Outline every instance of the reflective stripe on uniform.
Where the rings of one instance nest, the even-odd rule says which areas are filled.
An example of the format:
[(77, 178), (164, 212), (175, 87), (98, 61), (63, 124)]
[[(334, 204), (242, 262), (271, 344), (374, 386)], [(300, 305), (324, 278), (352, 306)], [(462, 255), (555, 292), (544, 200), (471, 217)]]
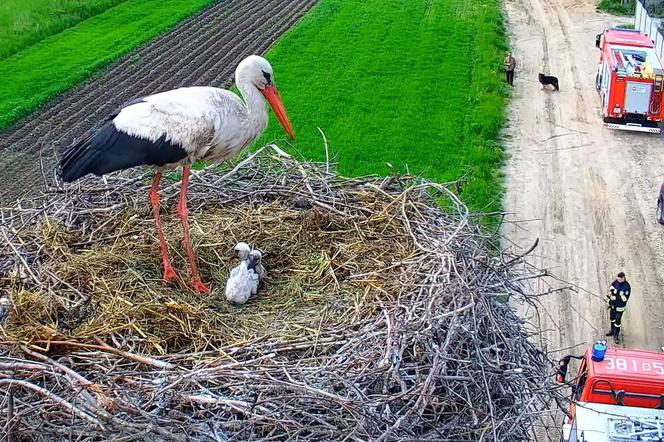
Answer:
[(619, 312), (624, 312), (626, 308), (627, 307), (616, 307), (616, 311)]

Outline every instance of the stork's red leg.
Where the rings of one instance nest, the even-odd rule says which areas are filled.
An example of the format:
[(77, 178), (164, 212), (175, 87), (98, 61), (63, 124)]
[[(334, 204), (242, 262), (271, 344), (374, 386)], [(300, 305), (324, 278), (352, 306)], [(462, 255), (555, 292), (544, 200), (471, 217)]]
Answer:
[(181, 220), (183, 232), (183, 240), (191, 270), (192, 278), (189, 283), (194, 289), (201, 293), (208, 292), (209, 288), (202, 282), (199, 276), (194, 257), (189, 235), (188, 221), (187, 220), (188, 214), (186, 196), (189, 178), (189, 167), (183, 167), (182, 180), (180, 192), (180, 198), (178, 203), (177, 210)]
[(168, 255), (167, 248), (161, 223), (159, 212), (159, 197), (157, 193), (158, 185), (161, 178), (161, 172), (156, 172), (154, 178), (152, 187), (149, 196), (152, 208), (160, 244), (161, 251), (163, 260), (164, 274), (163, 278), (166, 283), (177, 276), (172, 266)]

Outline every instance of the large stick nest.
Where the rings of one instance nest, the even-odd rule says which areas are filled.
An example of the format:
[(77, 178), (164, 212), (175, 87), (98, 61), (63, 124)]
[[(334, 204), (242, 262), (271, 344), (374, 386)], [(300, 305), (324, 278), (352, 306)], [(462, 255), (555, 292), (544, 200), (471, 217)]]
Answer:
[[(162, 186), (162, 217), (173, 263), (181, 278), (167, 285), (161, 281), (161, 257), (148, 199), (150, 176), (90, 178), (67, 190), (51, 189), (44, 203), (23, 204), (3, 211), (0, 239), (0, 290), (9, 313), (2, 325), (4, 356), (0, 358), (0, 389), (6, 429), (18, 440), (135, 440), (342, 440), (528, 440), (551, 399), (551, 361), (528, 341), (522, 324), (503, 300), (522, 294), (513, 267), (517, 260), (497, 253), (490, 237), (483, 236), (456, 195), (445, 186), (404, 177), (345, 179), (330, 171), (328, 164), (299, 163), (274, 146), (267, 146), (226, 173), (214, 167), (194, 173), (189, 188), (191, 236), (203, 279), (214, 287), (212, 295), (197, 294), (184, 283), (189, 277), (178, 218), (171, 213), (180, 188), (175, 181)], [(255, 299), (240, 307), (228, 304), (223, 295), (226, 279), (236, 261), (231, 252), (238, 240), (260, 248), (268, 275)]]

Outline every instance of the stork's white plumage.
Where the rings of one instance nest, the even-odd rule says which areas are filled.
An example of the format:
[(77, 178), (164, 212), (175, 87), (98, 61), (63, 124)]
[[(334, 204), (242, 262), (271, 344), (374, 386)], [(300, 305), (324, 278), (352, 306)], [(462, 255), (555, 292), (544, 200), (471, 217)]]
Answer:
[(235, 250), (241, 258), (240, 264), (231, 270), (230, 274), (226, 287), (226, 299), (230, 302), (236, 304), (243, 304), (256, 295), (261, 278), (264, 273), (264, 269), (261, 263), (261, 253), (257, 250), (249, 250), (247, 243), (239, 243), (235, 248)]
[(272, 66), (262, 57), (251, 55), (240, 62), (235, 73), (236, 84), (244, 99), (226, 90), (212, 87), (191, 87), (172, 90), (137, 99), (110, 116), (96, 132), (65, 150), (60, 165), (60, 175), (65, 182), (71, 182), (90, 173), (100, 175), (140, 165), (148, 165), (157, 168), (150, 197), (160, 242), (164, 267), (164, 280), (168, 281), (176, 276), (169, 259), (159, 216), (159, 199), (157, 192), (162, 170), (183, 166), (180, 198), (177, 209), (181, 219), (188, 258), (192, 271), (191, 285), (200, 292), (210, 290), (200, 280), (191, 248), (188, 232), (186, 197), (190, 164), (200, 160), (220, 161), (227, 160), (251, 144), (267, 128), (268, 114), (263, 97), (268, 101), (278, 119), (290, 137), (294, 137), (292, 128), (274, 83)]

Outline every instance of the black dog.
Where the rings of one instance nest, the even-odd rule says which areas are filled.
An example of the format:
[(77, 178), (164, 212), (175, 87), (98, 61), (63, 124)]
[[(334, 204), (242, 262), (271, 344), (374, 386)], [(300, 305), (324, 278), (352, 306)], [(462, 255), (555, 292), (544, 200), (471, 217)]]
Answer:
[(555, 89), (554, 90), (558, 91), (559, 89), (559, 85), (557, 77), (553, 76), (548, 76), (541, 73), (539, 73), (539, 81), (541, 85), (541, 89), (545, 89), (543, 88), (548, 85), (552, 85)]

